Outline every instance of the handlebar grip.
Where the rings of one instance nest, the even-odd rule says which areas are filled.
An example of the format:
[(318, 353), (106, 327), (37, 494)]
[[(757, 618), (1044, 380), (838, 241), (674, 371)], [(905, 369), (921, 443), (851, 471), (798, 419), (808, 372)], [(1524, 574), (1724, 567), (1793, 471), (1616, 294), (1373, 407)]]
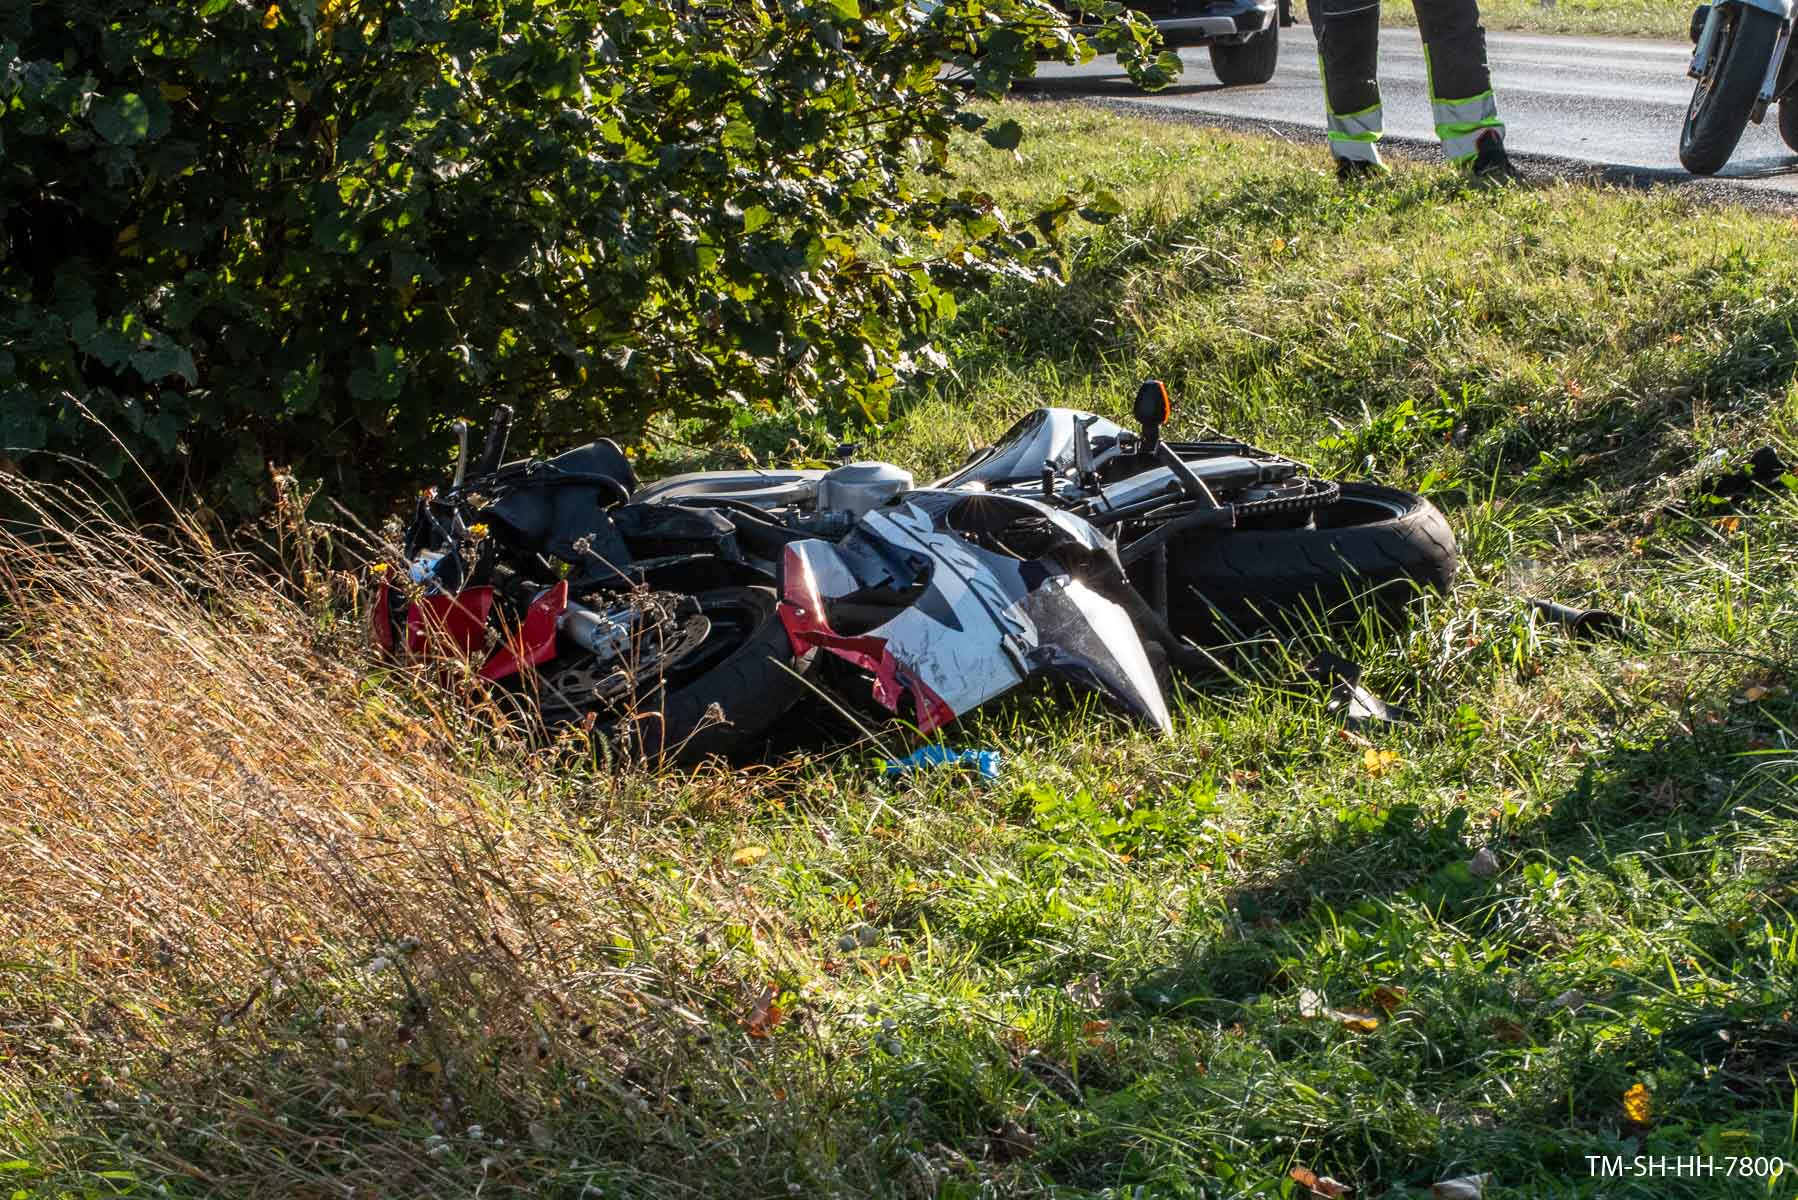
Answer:
[(501, 404), (496, 409), (487, 429), (485, 442), (481, 457), (474, 468), (473, 474), (477, 476), (487, 475), (497, 470), (504, 455), (515, 410), (509, 405)]

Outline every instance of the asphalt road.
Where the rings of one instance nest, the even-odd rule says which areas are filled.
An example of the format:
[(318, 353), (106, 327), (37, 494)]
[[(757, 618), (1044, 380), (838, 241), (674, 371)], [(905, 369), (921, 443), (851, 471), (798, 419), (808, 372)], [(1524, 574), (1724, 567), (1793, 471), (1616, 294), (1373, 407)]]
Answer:
[[(1487, 46), (1501, 113), (1507, 124), (1507, 144), (1515, 154), (1596, 166), (1615, 178), (1639, 182), (1676, 182), (1690, 179), (1677, 164), (1677, 143), (1692, 85), (1685, 75), (1689, 46), (1641, 40), (1490, 33)], [(1206, 49), (1182, 49), (1186, 69), (1178, 85), (1151, 96), (1136, 91), (1109, 59), (1074, 68), (1045, 62), (1030, 90), (1039, 95), (1107, 98), (1171, 109), (1190, 119), (1205, 116), (1234, 127), (1261, 124), (1322, 129), (1323, 103), (1315, 46), (1309, 25), (1283, 29), (1279, 67), (1272, 83), (1258, 87), (1226, 88), (1215, 80)], [(1388, 141), (1435, 144), (1421, 45), (1415, 29), (1391, 28), (1382, 31), (1379, 63)], [(1763, 126), (1749, 126), (1732, 161), (1719, 178), (1728, 180), (1729, 188), (1798, 194), (1798, 157), (1785, 148), (1776, 130), (1776, 111), (1770, 111)]]

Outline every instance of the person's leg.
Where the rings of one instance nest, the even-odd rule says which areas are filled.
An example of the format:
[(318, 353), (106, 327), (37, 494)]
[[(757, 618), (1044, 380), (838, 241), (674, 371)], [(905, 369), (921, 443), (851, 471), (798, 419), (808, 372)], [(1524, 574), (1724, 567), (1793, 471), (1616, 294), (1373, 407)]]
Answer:
[(1326, 100), (1327, 136), (1332, 153), (1345, 172), (1357, 167), (1366, 170), (1382, 170), (1377, 144), (1382, 132), (1382, 115), (1377, 70), (1380, 0), (1311, 0), (1309, 7), (1317, 44)]
[(1423, 43), (1436, 131), (1449, 161), (1472, 167), (1480, 157), (1503, 156), (1504, 125), (1499, 118), (1486, 55), (1485, 32), (1480, 22), (1476, 0), (1414, 0)]

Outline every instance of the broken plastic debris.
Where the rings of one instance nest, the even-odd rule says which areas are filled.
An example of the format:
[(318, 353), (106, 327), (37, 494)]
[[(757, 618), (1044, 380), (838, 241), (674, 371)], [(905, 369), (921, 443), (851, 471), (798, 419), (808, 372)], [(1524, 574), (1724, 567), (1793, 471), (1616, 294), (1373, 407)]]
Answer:
[(970, 768), (983, 779), (996, 780), (1001, 772), (1002, 753), (990, 750), (956, 750), (938, 745), (924, 747), (901, 759), (891, 761), (879, 760), (886, 777), (895, 778), (915, 771), (945, 768)]
[(1591, 639), (1602, 638), (1625, 640), (1630, 636), (1625, 618), (1619, 614), (1603, 609), (1579, 609), (1542, 599), (1533, 599), (1529, 604), (1547, 619), (1566, 629), (1572, 636)]
[(1332, 688), (1326, 704), (1326, 711), (1342, 715), (1345, 724), (1351, 727), (1370, 723), (1397, 724), (1409, 722), (1413, 717), (1409, 710), (1390, 705), (1360, 684), (1362, 669), (1360, 665), (1333, 653), (1326, 651), (1316, 656), (1306, 668), (1307, 674)]
[[(1752, 453), (1740, 469), (1704, 478), (1697, 487), (1700, 495), (1727, 502), (1748, 498), (1757, 487), (1772, 488), (1790, 469), (1773, 446), (1763, 446)], [(1701, 465), (1704, 469), (1713, 469), (1728, 461), (1729, 454), (1720, 450), (1707, 458)]]

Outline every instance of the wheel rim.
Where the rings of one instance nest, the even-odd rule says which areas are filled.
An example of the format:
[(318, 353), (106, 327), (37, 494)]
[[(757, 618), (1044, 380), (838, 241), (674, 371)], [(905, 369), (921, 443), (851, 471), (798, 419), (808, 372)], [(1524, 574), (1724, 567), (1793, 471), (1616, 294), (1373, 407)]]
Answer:
[[(1351, 528), (1401, 518), (1411, 511), (1413, 506), (1409, 499), (1401, 500), (1373, 494), (1345, 494), (1333, 504), (1317, 513), (1317, 529)], [(1340, 519), (1346, 510), (1349, 519)]]
[(641, 704), (688, 686), (717, 666), (749, 641), (762, 624), (764, 612), (741, 596), (728, 594), (700, 595), (700, 611), (684, 619), (684, 631), (669, 634), (694, 641), (671, 658), (657, 658), (630, 666), (614, 662), (590, 669), (577, 661), (546, 681), (542, 707), (545, 718), (552, 720), (574, 719), (588, 712), (614, 709), (621, 704)]

